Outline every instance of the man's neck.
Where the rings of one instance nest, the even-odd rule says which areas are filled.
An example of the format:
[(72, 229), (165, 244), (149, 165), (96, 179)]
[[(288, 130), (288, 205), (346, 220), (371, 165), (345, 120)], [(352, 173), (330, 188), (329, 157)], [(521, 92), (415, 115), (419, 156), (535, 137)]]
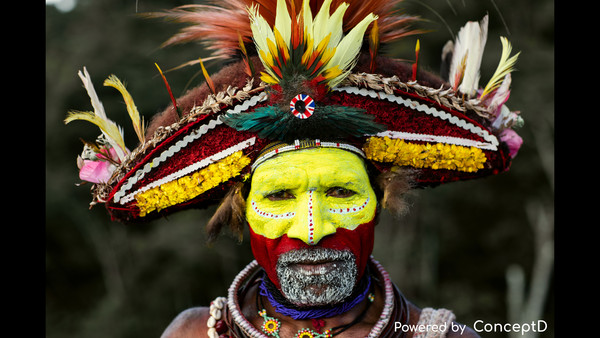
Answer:
[[(267, 322), (264, 317), (268, 317), (270, 323), (279, 323), (278, 327), (279, 337), (296, 337), (300, 329), (314, 329), (322, 323), (315, 323), (311, 320), (299, 320), (277, 313), (274, 307), (268, 305), (268, 300), (258, 296), (261, 272), (257, 262), (253, 261), (243, 270), (236, 277), (229, 289), (228, 300), (227, 320), (241, 336), (258, 337), (267, 337), (262, 328)], [(393, 335), (395, 331), (394, 326), (395, 322), (402, 323), (416, 324), (419, 319), (420, 309), (409, 303), (394, 286), (385, 270), (377, 261), (371, 259), (371, 263), (373, 275), (374, 299), (363, 317), (344, 331), (335, 335), (335, 337), (378, 336), (387, 337)], [(350, 311), (324, 319), (324, 330), (352, 323), (364, 308), (368, 299), (366, 299)], [(409, 338), (413, 335), (409, 332), (400, 336)]]
[[(265, 323), (265, 317), (277, 319), (280, 323), (279, 330), (279, 337), (293, 337), (297, 334), (299, 330), (306, 329), (314, 331), (318, 333), (322, 333), (326, 330), (331, 330), (336, 333), (336, 337), (346, 337), (366, 336), (378, 320), (383, 308), (384, 302), (384, 294), (379, 286), (374, 283), (372, 290), (373, 294), (372, 303), (369, 297), (365, 297), (358, 304), (346, 311), (328, 318), (317, 318), (295, 319), (291, 317), (277, 312), (277, 310), (266, 297), (258, 294), (260, 288), (256, 285), (249, 290), (241, 306), (248, 320), (257, 328), (262, 328)], [(265, 309), (264, 316), (260, 316), (259, 312)], [(253, 297), (258, 297), (258, 301), (253, 301)], [(250, 309), (255, 311), (248, 311)]]

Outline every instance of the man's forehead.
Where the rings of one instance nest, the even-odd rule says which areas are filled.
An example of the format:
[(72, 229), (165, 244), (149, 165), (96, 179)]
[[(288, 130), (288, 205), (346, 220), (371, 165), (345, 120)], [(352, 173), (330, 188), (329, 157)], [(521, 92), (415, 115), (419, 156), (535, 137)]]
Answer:
[(366, 175), (366, 170), (364, 162), (359, 156), (345, 150), (329, 148), (312, 148), (284, 153), (276, 156), (262, 163), (254, 172), (254, 176), (275, 175), (285, 179), (284, 173), (292, 173), (296, 171), (308, 173), (310, 175), (335, 175), (340, 174), (352, 176), (362, 177)]

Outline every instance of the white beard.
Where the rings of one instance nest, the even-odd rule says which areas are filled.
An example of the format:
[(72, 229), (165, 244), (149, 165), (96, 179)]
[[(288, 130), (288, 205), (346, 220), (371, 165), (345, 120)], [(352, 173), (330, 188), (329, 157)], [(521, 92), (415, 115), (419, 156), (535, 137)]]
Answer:
[[(352, 294), (356, 282), (357, 272), (356, 259), (351, 252), (317, 247), (313, 248), (293, 250), (285, 253), (279, 257), (276, 268), (277, 275), (281, 286), (281, 290), (286, 299), (297, 306), (317, 306), (337, 304), (342, 302)], [(330, 262), (326, 264), (322, 264), (301, 268), (295, 265), (299, 263), (306, 264), (317, 263)]]

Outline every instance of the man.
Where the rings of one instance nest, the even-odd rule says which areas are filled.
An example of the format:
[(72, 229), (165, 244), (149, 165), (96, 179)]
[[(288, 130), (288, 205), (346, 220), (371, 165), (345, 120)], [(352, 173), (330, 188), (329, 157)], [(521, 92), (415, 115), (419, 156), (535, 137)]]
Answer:
[[(189, 309), (178, 316), (164, 333), (162, 337), (200, 337), (206, 334), (252, 335), (251, 327), (267, 336), (292, 337), (365, 337), (370, 336), (393, 337), (410, 336), (421, 331), (432, 336), (441, 336), (449, 330), (448, 337), (456, 336), (473, 337), (478, 336), (469, 328), (452, 321), (454, 316), (448, 311), (427, 309), (428, 317), (420, 317), (421, 310), (406, 300), (390, 281), (382, 267), (370, 257), (381, 196), (372, 185), (363, 159), (350, 151), (333, 148), (307, 148), (278, 155), (260, 164), (253, 173), (250, 188), (246, 198), (246, 214), (250, 227), (252, 251), (258, 263), (240, 275), (241, 279), (232, 286), (234, 292), (228, 302), (218, 299), (209, 307)], [(235, 303), (235, 311), (228, 307)], [(430, 318), (433, 310), (437, 317)]]
[[(450, 49), (448, 83), (430, 73), (419, 71), (417, 62), (408, 64), (378, 54), (378, 46), (415, 33), (405, 27), (415, 18), (398, 15), (392, 10), (397, 1), (373, 1), (344, 3), (299, 1), (251, 2), (232, 0), (220, 7), (187, 6), (159, 15), (195, 23), (171, 41), (212, 40), (215, 56), (235, 60), (212, 77), (205, 73), (206, 83), (176, 100), (150, 124), (146, 134), (133, 117), (142, 144), (129, 152), (101, 108), (88, 74), (80, 74), (96, 111), (92, 116), (73, 114), (66, 120), (89, 119), (104, 130), (100, 143), (88, 145), (80, 161), (82, 179), (95, 183), (93, 203), (104, 202), (114, 220), (139, 223), (192, 207), (202, 207), (222, 201), (206, 229), (213, 240), (225, 226), (240, 235), (248, 225), (254, 260), (233, 280), (226, 297), (218, 298), (208, 307), (192, 308), (181, 313), (164, 332), (163, 337), (229, 336), (234, 337), (414, 337), (477, 336), (471, 329), (456, 322), (451, 310), (418, 307), (407, 301), (389, 278), (384, 268), (371, 257), (375, 228), (381, 208), (400, 215), (405, 209), (403, 194), (410, 189), (497, 174), (507, 170), (518, 149), (518, 137), (511, 128), (519, 118), (504, 106), (510, 87), (510, 69), (517, 57), (508, 58), (511, 44), (502, 39), (505, 52), (498, 71), (481, 91), (478, 85), (478, 57), (466, 57), (468, 50), (483, 50), (484, 39), (465, 40), (486, 35), (487, 20), (469, 24), (459, 33), (456, 47)], [(122, 92), (132, 116), (137, 116), (132, 99), (118, 79), (109, 78), (109, 83)], [(243, 41), (253, 41), (254, 56)], [(224, 19), (235, 24), (223, 26)]]

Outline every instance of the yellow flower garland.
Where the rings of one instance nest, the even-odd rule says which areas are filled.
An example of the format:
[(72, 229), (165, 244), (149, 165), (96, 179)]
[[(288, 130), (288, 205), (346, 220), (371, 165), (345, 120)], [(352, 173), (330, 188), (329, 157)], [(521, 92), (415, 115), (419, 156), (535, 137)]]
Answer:
[(399, 166), (411, 166), (417, 168), (446, 169), (470, 172), (474, 172), (485, 167), (483, 165), (487, 160), (485, 155), (481, 149), (474, 147), (459, 146), (452, 144), (446, 144), (440, 143), (432, 144), (428, 143), (424, 144), (409, 143), (401, 139), (392, 139), (387, 136), (383, 138), (377, 137), (371, 137), (366, 144), (364, 150), (368, 159), (381, 162), (392, 163)]
[(176, 180), (169, 182), (140, 193), (135, 196), (140, 212), (140, 217), (144, 217), (149, 213), (155, 210), (159, 211), (170, 206), (187, 201), (239, 174), (242, 169), (250, 163), (250, 159), (244, 155), (241, 150), (227, 157), (189, 175), (184, 176)]

